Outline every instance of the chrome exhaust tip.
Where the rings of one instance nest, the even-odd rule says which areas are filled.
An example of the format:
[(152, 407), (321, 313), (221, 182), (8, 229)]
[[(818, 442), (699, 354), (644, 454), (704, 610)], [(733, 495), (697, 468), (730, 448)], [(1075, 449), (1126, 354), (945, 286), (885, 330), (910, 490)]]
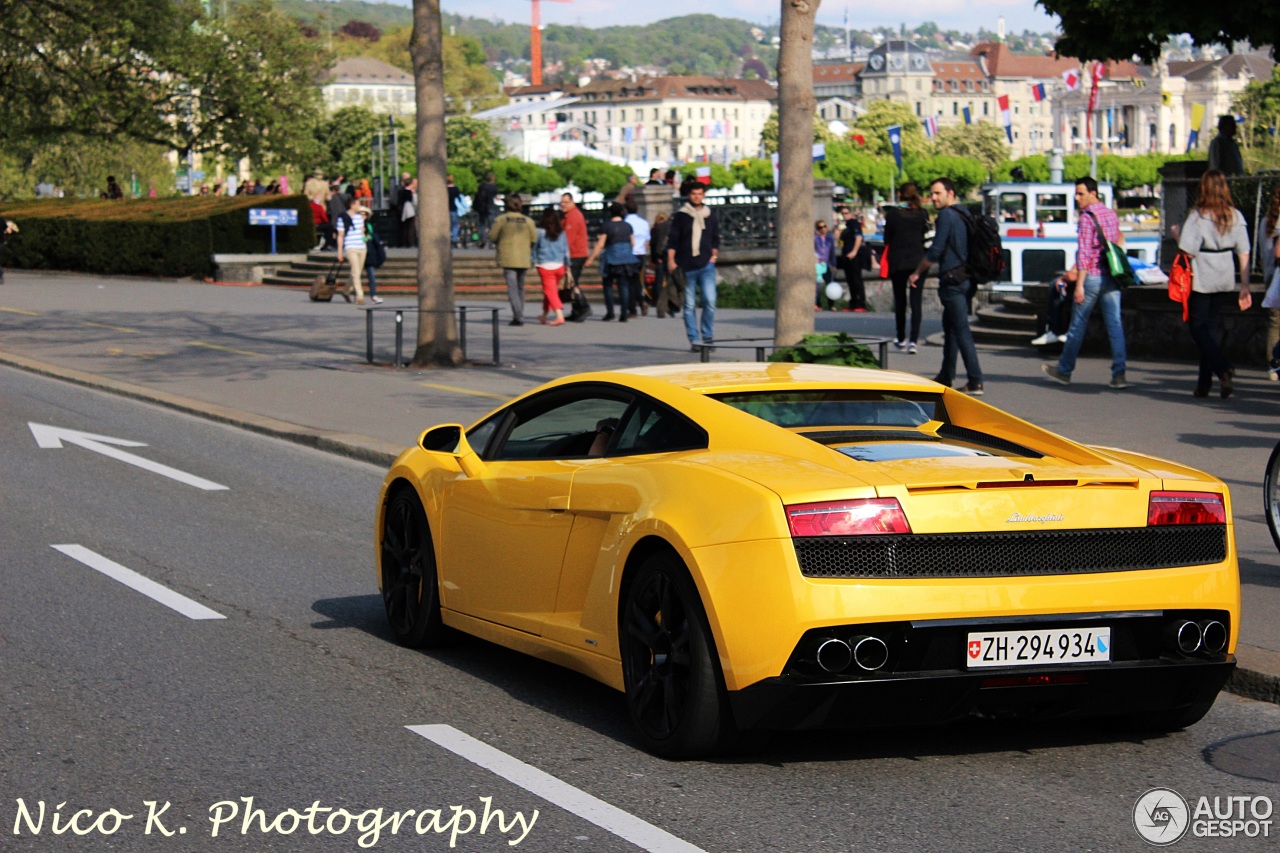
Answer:
[(1168, 642), (1181, 653), (1185, 655), (1191, 655), (1200, 650), (1203, 640), (1201, 627), (1197, 623), (1189, 621), (1179, 621), (1169, 625), (1166, 634)]
[(831, 673), (840, 673), (849, 667), (853, 660), (853, 652), (848, 643), (842, 640), (834, 638), (826, 638), (820, 642), (817, 648), (815, 657), (818, 664), (824, 671)]
[(866, 671), (877, 671), (886, 665), (889, 654), (887, 646), (883, 640), (874, 636), (860, 636), (851, 639), (850, 644), (854, 661), (862, 669)]
[(1225, 650), (1228, 640), (1228, 632), (1225, 625), (1217, 620), (1204, 620), (1197, 624), (1201, 632), (1201, 647), (1206, 653), (1215, 655), (1220, 654)]

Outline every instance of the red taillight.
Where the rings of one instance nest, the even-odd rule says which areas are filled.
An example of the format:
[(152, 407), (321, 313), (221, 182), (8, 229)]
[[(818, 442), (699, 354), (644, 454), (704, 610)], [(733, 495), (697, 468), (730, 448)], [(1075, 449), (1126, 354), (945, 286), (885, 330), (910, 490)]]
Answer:
[(837, 536), (852, 536), (874, 534), (903, 534), (912, 532), (897, 498), (886, 498), (790, 505), (785, 508), (792, 537)]
[(1150, 494), (1147, 526), (1226, 524), (1225, 504), (1221, 494), (1211, 493), (1158, 491)]

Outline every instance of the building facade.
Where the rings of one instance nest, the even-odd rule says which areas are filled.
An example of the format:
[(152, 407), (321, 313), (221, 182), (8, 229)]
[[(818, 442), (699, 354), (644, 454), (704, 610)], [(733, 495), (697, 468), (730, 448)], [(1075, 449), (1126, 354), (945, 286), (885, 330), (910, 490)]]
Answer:
[(383, 61), (364, 57), (347, 57), (337, 61), (329, 73), (328, 78), (321, 88), (325, 106), (330, 112), (348, 106), (361, 106), (377, 113), (396, 115), (412, 115), (416, 114), (415, 85), (413, 76)]

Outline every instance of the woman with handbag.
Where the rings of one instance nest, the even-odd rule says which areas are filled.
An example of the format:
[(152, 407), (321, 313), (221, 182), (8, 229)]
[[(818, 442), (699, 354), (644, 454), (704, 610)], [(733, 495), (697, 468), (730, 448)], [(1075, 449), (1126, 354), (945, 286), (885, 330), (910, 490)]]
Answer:
[(1180, 231), (1178, 248), (1192, 258), (1193, 283), (1188, 299), (1188, 329), (1200, 352), (1199, 377), (1193, 393), (1196, 397), (1208, 397), (1214, 375), (1218, 377), (1221, 398), (1229, 397), (1233, 392), (1233, 367), (1219, 346), (1216, 334), (1218, 308), (1235, 288), (1236, 275), (1232, 255), (1238, 260), (1240, 286), (1237, 299), (1240, 310), (1247, 310), (1252, 304), (1249, 282), (1249, 240), (1244, 217), (1234, 206), (1223, 173), (1212, 169), (1201, 177), (1195, 206), (1188, 215)]
[[(899, 207), (885, 207), (884, 240), (888, 274), (893, 288), (896, 329), (895, 348), (917, 354), (917, 346), (923, 313), (922, 305), (923, 287), (909, 288), (907, 280), (924, 258), (926, 236), (930, 226), (929, 217), (922, 207), (919, 189), (914, 182), (906, 182), (898, 190)], [(906, 320), (908, 305), (911, 317), (909, 338), (907, 334)]]

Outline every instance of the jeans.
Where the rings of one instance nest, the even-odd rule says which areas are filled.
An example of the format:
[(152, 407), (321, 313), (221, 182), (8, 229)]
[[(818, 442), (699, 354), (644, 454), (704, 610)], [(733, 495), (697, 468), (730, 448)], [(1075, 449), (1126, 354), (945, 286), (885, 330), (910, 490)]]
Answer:
[[(912, 270), (906, 270), (891, 273), (890, 277), (893, 289), (896, 332), (896, 341), (918, 342), (923, 312), (922, 304), (923, 286), (909, 287), (907, 281)], [(907, 316), (908, 304), (910, 308), (910, 336), (907, 338)]]
[(939, 281), (938, 295), (943, 307), (944, 352), (942, 365), (938, 375), (939, 381), (948, 385), (955, 379), (957, 352), (963, 360), (970, 385), (982, 385), (983, 377), (969, 322), (971, 298), (967, 280), (956, 284)]
[(456, 246), (459, 242), (460, 218), (460, 214), (450, 211), (450, 223), (451, 243)]
[(504, 274), (508, 289), (509, 302), (513, 315), (513, 320), (523, 321), (524, 311), (524, 281), (528, 270), (517, 268), (504, 268)]
[(1234, 368), (1222, 352), (1217, 337), (1217, 316), (1219, 304), (1235, 297), (1235, 292), (1209, 293), (1193, 292), (1189, 295), (1188, 308), (1188, 329), (1200, 352), (1198, 385), (1204, 389), (1210, 386), (1214, 375), (1221, 376)]
[(618, 293), (618, 304), (620, 317), (625, 320), (630, 312), (629, 305), (634, 304), (630, 302), (631, 281), (634, 276), (634, 264), (604, 264), (602, 272), (603, 293), (606, 309), (606, 317), (614, 317), (614, 304), (613, 291), (616, 285)]
[[(703, 343), (711, 342), (714, 338), (714, 323), (717, 293), (716, 286), (716, 269), (714, 264), (708, 264), (698, 270), (684, 270), (686, 279), (683, 315), (687, 336), (691, 343), (697, 343), (700, 338)], [(700, 292), (703, 301), (700, 328), (696, 320), (697, 296)]]
[(365, 272), (367, 272), (369, 280), (369, 295), (371, 299), (376, 297), (376, 275), (375, 268), (369, 264), (365, 264)]
[(1111, 372), (1113, 376), (1126, 372), (1126, 355), (1124, 334), (1121, 319), (1121, 291), (1110, 275), (1088, 274), (1084, 280), (1084, 303), (1075, 303), (1065, 344), (1058, 363), (1059, 372), (1069, 377), (1075, 369), (1078, 355), (1083, 343), (1090, 316), (1096, 304), (1101, 304), (1102, 317), (1111, 348), (1112, 358)]

